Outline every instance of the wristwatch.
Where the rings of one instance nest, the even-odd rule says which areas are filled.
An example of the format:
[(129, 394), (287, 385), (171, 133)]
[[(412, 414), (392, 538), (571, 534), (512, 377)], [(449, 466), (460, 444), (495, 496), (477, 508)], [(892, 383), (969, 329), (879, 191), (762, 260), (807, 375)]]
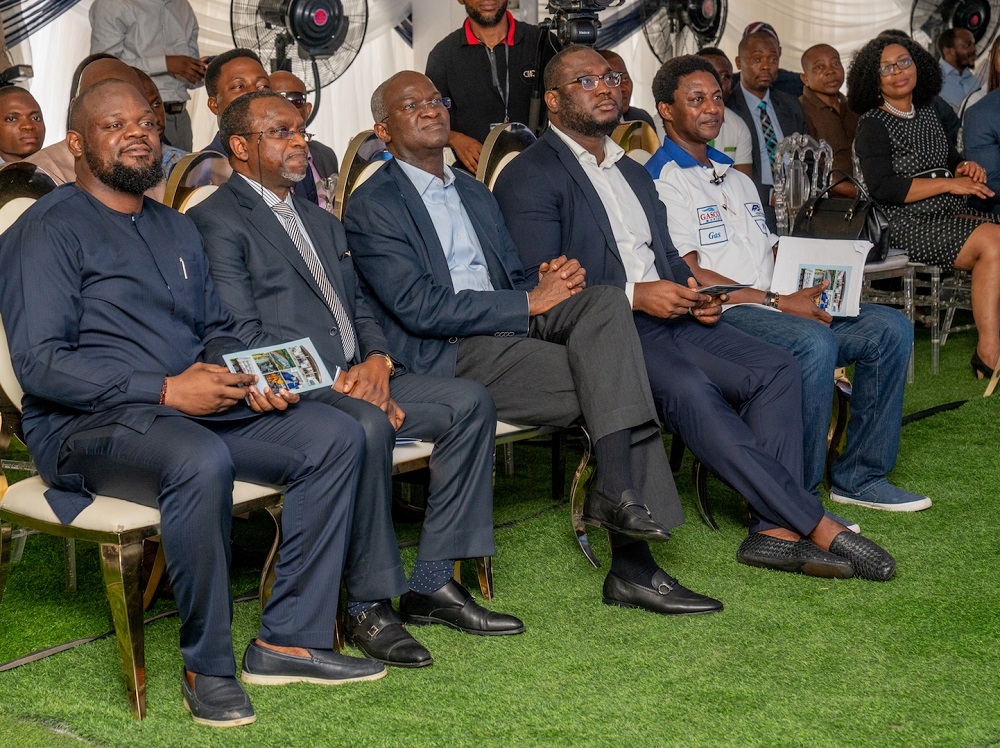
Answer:
[(779, 294), (770, 291), (766, 291), (763, 303), (764, 305), (769, 306), (775, 309), (778, 309), (779, 301), (780, 297)]

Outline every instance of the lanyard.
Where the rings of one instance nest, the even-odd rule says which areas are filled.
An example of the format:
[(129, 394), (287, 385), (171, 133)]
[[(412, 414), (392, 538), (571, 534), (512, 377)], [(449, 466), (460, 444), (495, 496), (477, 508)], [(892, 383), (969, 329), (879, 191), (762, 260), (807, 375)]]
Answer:
[(509, 46), (504, 42), (505, 56), (505, 85), (501, 89), (494, 50), (483, 44), (490, 64), (492, 80), (493, 85), (496, 89), (500, 96), (504, 107), (504, 113), (503, 124), (509, 123)]

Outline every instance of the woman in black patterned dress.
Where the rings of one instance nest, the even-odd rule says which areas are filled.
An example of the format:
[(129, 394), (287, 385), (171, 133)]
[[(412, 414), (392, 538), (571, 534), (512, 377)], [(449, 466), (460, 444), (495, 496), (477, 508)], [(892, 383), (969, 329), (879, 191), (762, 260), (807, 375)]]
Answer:
[[(865, 181), (873, 198), (884, 208), (892, 224), (892, 245), (906, 250), (912, 261), (972, 271), (972, 306), (979, 339), (971, 364), (977, 377), (991, 377), (1000, 359), (1000, 225), (991, 222), (993, 216), (970, 209), (967, 196), (990, 197), (994, 193), (987, 188), (985, 170), (974, 162), (963, 161), (951, 146), (930, 103), (941, 89), (940, 67), (924, 49), (910, 39), (879, 36), (856, 54), (848, 75), (848, 99), (851, 107), (861, 115), (855, 140), (855, 149)], [(914, 176), (932, 169), (953, 171), (954, 179)]]

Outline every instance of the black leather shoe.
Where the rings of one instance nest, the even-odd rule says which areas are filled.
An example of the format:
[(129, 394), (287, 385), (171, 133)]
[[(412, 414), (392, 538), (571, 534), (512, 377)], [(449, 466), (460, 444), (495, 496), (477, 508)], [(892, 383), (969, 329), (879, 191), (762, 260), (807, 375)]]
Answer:
[(584, 505), (582, 519), (584, 523), (600, 527), (619, 534), (638, 539), (664, 541), (670, 538), (670, 532), (655, 521), (637, 491), (630, 489), (623, 492), (619, 498), (612, 497), (598, 489), (594, 489), (588, 496)]
[(479, 605), (462, 585), (452, 579), (442, 588), (429, 595), (409, 591), (400, 596), (400, 614), (405, 621), (417, 625), (440, 623), (467, 633), (482, 635), (509, 635), (523, 633), (525, 628), (521, 620), (513, 616), (488, 610)]
[(231, 727), (255, 723), (256, 715), (248, 696), (235, 677), (221, 677), (195, 674), (193, 689), (189, 686), (186, 671), (182, 676), (182, 690), (184, 707), (190, 712), (195, 723), (216, 727)]
[(402, 621), (389, 604), (380, 602), (357, 616), (348, 616), (346, 623), (346, 640), (363, 651), (367, 657), (380, 661), (388, 665), (400, 667), (421, 667), (430, 665), (433, 661), (429, 651), (411, 636), (402, 625)]
[(650, 588), (623, 579), (611, 573), (607, 575), (603, 587), (603, 603), (610, 605), (641, 609), (663, 615), (691, 615), (717, 612), (723, 609), (722, 602), (687, 589), (662, 570), (658, 570), (652, 577)]
[(279, 685), (302, 682), (324, 685), (337, 685), (351, 682), (377, 680), (387, 675), (383, 663), (368, 659), (349, 657), (327, 649), (307, 649), (310, 657), (298, 657), (267, 648), (251, 640), (243, 656), (241, 680), (245, 683), (260, 685)]
[(773, 537), (759, 533), (751, 533), (743, 542), (737, 552), (737, 560), (741, 563), (751, 566), (790, 572), (825, 578), (851, 578), (856, 573), (849, 559), (824, 551), (807, 538), (791, 541)]
[(880, 546), (864, 536), (847, 531), (838, 534), (830, 544), (830, 552), (849, 560), (854, 568), (856, 576), (873, 581), (887, 581), (894, 575), (896, 564), (895, 559)]

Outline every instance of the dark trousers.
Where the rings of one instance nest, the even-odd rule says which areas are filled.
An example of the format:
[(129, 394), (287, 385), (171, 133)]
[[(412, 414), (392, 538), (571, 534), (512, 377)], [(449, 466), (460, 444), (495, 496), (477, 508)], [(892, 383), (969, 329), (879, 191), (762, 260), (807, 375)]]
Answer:
[(170, 416), (157, 418), (144, 434), (117, 424), (79, 432), (65, 439), (60, 458), (60, 473), (80, 473), (93, 491), (160, 508), (162, 541), (181, 619), (180, 642), (185, 667), (191, 672), (219, 676), (235, 675), (231, 635), (232, 599), (229, 577), (232, 489), (234, 479), (285, 487), (280, 556), (271, 598), (263, 611), (259, 637), (271, 644), (332, 649), (338, 589), (346, 552), (363, 443), (363, 431), (349, 416), (319, 403), (302, 402), (285, 411), (241, 421), (209, 421)]
[(417, 559), (430, 561), (495, 555), (492, 518), (492, 475), (496, 422), (496, 413), (489, 392), (473, 381), (402, 373), (390, 381), (391, 395), (406, 415), (399, 432), (395, 432), (384, 412), (372, 404), (325, 389), (310, 394), (351, 415), (365, 429), (365, 449), (344, 579), (350, 601), (374, 601), (398, 596), (408, 589), (391, 517), (391, 482), (392, 454), (396, 436), (417, 438), (435, 443), (430, 459), (430, 487)]
[(636, 312), (635, 322), (646, 358), (646, 365), (657, 409), (669, 429), (680, 436), (695, 455), (718, 476), (747, 499), (751, 508), (751, 533), (781, 526), (806, 535), (812, 531), (824, 514), (818, 499), (803, 488), (803, 449), (801, 411), (801, 371), (795, 359), (785, 351), (732, 328), (724, 322), (709, 327), (687, 317), (666, 321)]
[(569, 298), (546, 313), (532, 318), (528, 338), (474, 336), (460, 341), (455, 374), (483, 383), (493, 397), (499, 419), (517, 424), (564, 427), (583, 422), (594, 441), (615, 431), (630, 430), (632, 434), (631, 466), (636, 487), (656, 520), (669, 529), (683, 523), (683, 515), (663, 445), (642, 353), (628, 301), (621, 289), (598, 285)]

